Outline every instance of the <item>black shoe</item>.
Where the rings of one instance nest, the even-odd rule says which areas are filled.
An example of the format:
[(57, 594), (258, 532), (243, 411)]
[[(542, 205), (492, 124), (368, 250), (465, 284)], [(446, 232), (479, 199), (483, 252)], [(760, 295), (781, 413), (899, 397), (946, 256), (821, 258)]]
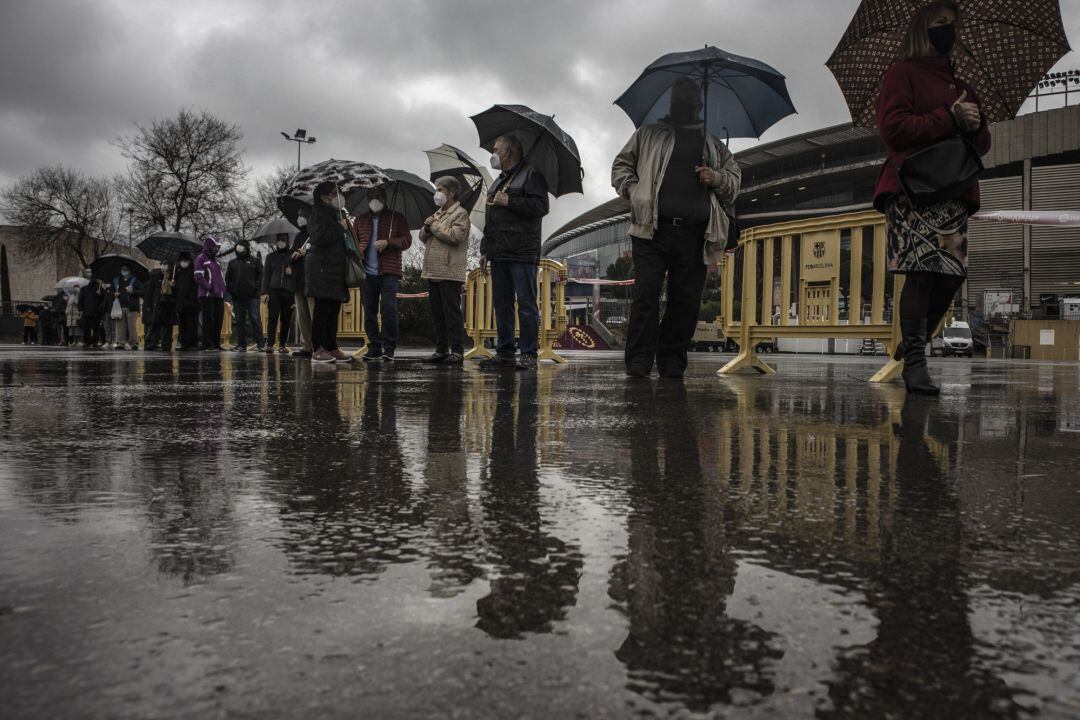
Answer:
[(309, 358), (313, 356), (313, 352), (309, 350), (300, 349), (292, 352), (292, 357), (303, 358)]
[(645, 379), (649, 378), (651, 371), (643, 365), (639, 363), (631, 363), (626, 366), (625, 374), (628, 377), (636, 379)]
[(378, 364), (383, 362), (385, 358), (381, 351), (379, 352), (372, 352), (366, 353), (362, 357), (363, 362), (368, 363)]
[(671, 370), (667, 370), (660, 373), (660, 377), (664, 379), (675, 380), (683, 381), (685, 373), (683, 371)]
[(442, 363), (450, 358), (450, 354), (443, 352), (436, 352), (424, 359), (420, 362), (427, 364), (437, 364)]
[(519, 358), (515, 366), (516, 369), (524, 371), (535, 370), (537, 367), (537, 360), (536, 356), (526, 355)]
[(381, 360), (385, 363), (393, 363), (395, 359), (393, 354), (384, 353)]
[(514, 358), (509, 356), (498, 356), (482, 360), (479, 364), (479, 369), (487, 371), (494, 371), (506, 369), (514, 369), (517, 364)]
[(925, 352), (927, 337), (927, 323), (925, 319), (901, 321), (904, 350), (904, 367), (902, 376), (909, 393), (934, 396), (940, 394), (940, 388), (934, 385), (929, 372)]
[(451, 352), (447, 357), (444, 364), (450, 364), (459, 365), (463, 364), (464, 358), (463, 354), (459, 352)]

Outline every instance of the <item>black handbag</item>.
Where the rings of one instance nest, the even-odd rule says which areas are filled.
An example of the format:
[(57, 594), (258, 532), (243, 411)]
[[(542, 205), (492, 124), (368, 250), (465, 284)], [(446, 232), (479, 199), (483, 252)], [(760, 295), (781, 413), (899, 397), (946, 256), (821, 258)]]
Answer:
[(729, 229), (727, 241), (725, 248), (725, 252), (734, 252), (738, 247), (741, 235), (741, 226), (736, 216), (727, 205), (722, 205), (723, 209), (729, 220)]
[(906, 195), (914, 206), (920, 207), (958, 198), (977, 183), (985, 167), (973, 143), (965, 137), (955, 137), (932, 145), (907, 157), (901, 164), (898, 171), (900, 183)]

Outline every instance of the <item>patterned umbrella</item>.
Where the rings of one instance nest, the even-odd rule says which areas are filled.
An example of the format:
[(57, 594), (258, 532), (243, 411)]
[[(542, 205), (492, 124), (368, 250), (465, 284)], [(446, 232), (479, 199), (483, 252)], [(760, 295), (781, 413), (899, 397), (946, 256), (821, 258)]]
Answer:
[[(1013, 118), (1041, 78), (1070, 48), (1065, 34), (1058, 0), (960, 0), (961, 18), (956, 49), (952, 53), (958, 76), (970, 83), (979, 95), (984, 113), (991, 122)], [(876, 127), (876, 100), (885, 71), (898, 58), (903, 39), (915, 13), (928, 0), (863, 0), (835, 51), (826, 64), (834, 75), (845, 97), (855, 125)]]
[(282, 194), (278, 199), (277, 204), (290, 222), (295, 222), (298, 209), (305, 206), (310, 207), (313, 201), (312, 193), (317, 185), (326, 180), (336, 181), (348, 205), (361, 193), (370, 188), (392, 180), (380, 168), (367, 163), (352, 161), (331, 159), (308, 167), (301, 170), (289, 179)]
[(167, 262), (175, 262), (181, 252), (188, 252), (194, 256), (201, 252), (201, 244), (193, 237), (182, 233), (166, 232), (158, 232), (149, 236), (137, 244), (137, 248), (149, 259)]
[(492, 182), (492, 177), (488, 171), (462, 151), (448, 144), (444, 144), (437, 148), (426, 151), (430, 167), (430, 178), (432, 182), (442, 177), (450, 176), (455, 178), (461, 186), (459, 203), (471, 212), (470, 218), (473, 226), (483, 230), (486, 219), (486, 202), (480, 202), (485, 196)]

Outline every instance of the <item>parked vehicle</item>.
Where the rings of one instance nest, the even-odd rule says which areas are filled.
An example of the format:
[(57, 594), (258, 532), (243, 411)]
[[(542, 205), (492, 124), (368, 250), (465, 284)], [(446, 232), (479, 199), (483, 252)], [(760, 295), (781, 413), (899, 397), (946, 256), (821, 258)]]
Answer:
[(944, 328), (941, 334), (932, 339), (932, 349), (934, 354), (944, 357), (955, 356), (973, 357), (973, 339), (970, 327), (966, 322), (958, 321)]
[(724, 333), (722, 325), (718, 323), (698, 321), (691, 345), (691, 350), (699, 352), (721, 352), (729, 350), (730, 344)]

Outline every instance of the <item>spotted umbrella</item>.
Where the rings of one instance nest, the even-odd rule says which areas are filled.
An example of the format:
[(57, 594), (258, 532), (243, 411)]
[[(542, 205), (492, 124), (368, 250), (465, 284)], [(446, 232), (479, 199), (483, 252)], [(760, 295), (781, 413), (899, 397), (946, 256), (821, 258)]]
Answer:
[(458, 202), (469, 211), (472, 225), (483, 231), (486, 219), (486, 202), (479, 202), (485, 195), (492, 182), (492, 178), (488, 170), (480, 165), (464, 152), (448, 144), (444, 144), (439, 147), (425, 152), (429, 160), (430, 172), (429, 179), (433, 182), (443, 177), (454, 177), (461, 186)]
[[(959, 0), (961, 18), (956, 49), (952, 53), (957, 75), (972, 85), (980, 98), (983, 112), (990, 122), (1013, 118), (1040, 79), (1070, 48), (1065, 34), (1058, 0)], [(919, 0), (863, 0), (839, 44), (826, 64), (835, 77), (844, 95), (856, 126), (872, 127), (876, 125), (876, 100), (885, 71), (899, 56), (901, 45), (914, 15), (927, 2)]]
[(299, 210), (305, 207), (309, 209), (313, 202), (313, 193), (316, 186), (325, 181), (332, 181), (337, 183), (348, 205), (355, 202), (359, 196), (369, 188), (392, 180), (381, 168), (362, 162), (330, 159), (302, 169), (289, 179), (277, 201), (278, 206), (290, 222), (295, 224)]

